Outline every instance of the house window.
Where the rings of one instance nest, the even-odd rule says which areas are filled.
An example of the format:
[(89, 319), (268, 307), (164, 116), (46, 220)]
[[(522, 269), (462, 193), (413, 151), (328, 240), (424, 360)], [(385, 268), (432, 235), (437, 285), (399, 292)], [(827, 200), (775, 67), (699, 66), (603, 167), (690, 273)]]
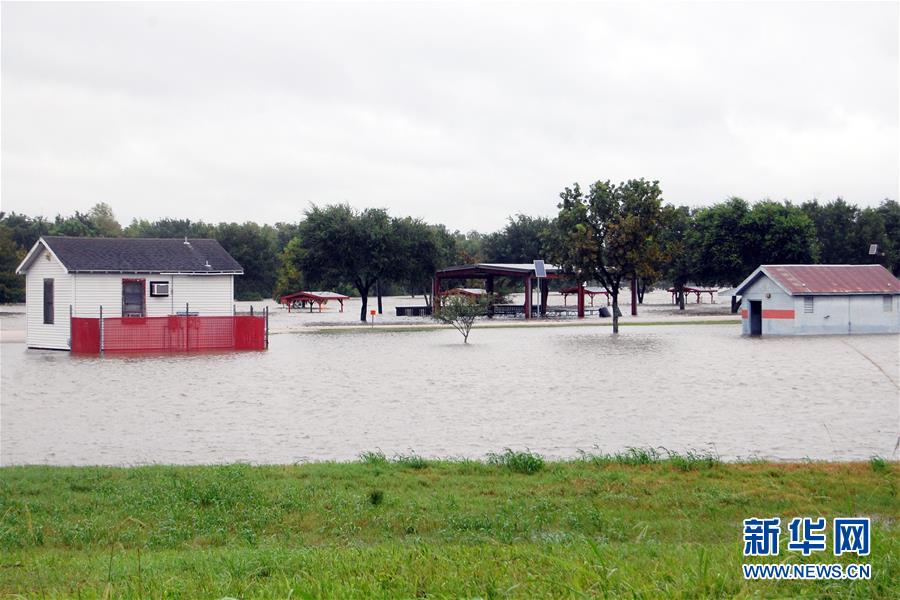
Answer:
[(122, 279), (122, 317), (145, 317), (145, 279)]
[(893, 311), (893, 295), (883, 295), (883, 311), (888, 313)]
[(804, 313), (814, 313), (814, 297), (804, 297)]
[(54, 324), (54, 278), (43, 279), (43, 323), (51, 325)]

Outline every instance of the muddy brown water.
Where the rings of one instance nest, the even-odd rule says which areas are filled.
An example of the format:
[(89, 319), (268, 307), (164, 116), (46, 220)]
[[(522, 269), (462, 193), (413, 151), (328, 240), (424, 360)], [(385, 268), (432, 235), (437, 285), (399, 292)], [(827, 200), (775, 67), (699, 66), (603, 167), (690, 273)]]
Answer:
[(858, 460), (877, 455), (896, 458), (900, 415), (900, 336), (871, 336), (749, 339), (739, 336), (739, 325), (629, 326), (618, 336), (594, 327), (475, 329), (467, 346), (454, 331), (273, 334), (269, 351), (191, 355), (79, 357), (63, 352), (27, 350), (22, 343), (0, 343), (0, 464), (126, 465), (152, 463), (200, 464), (229, 462), (278, 463), (355, 458), (362, 451), (380, 449), (387, 454), (415, 452), (426, 457), (480, 457), (506, 447), (527, 448), (553, 458), (574, 457), (579, 450), (609, 452), (647, 446), (715, 452), (723, 458)]

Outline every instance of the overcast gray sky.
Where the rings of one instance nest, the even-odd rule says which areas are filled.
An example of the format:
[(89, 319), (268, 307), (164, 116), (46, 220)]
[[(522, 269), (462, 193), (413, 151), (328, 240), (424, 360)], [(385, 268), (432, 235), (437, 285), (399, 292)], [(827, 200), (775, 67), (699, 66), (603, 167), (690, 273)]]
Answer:
[(2, 210), (54, 216), (108, 201), (123, 225), (135, 217), (269, 222), (298, 220), (307, 205), (346, 202), (359, 208), (376, 206), (461, 229), (494, 230), (512, 213), (551, 215), (563, 186), (603, 179), (658, 178), (668, 202), (700, 206), (737, 194), (747, 199), (844, 199), (864, 206), (898, 196), (898, 3), (542, 4), (356, 3), (242, 4), (24, 4), (2, 3)]

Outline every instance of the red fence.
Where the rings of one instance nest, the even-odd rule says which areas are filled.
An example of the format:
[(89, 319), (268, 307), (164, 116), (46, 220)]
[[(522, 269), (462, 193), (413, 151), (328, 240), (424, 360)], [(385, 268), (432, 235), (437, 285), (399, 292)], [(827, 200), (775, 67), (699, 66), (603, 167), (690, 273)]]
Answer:
[(163, 317), (146, 317), (104, 318), (101, 323), (99, 318), (72, 318), (72, 338), (71, 347), (73, 352), (91, 353), (108, 352), (171, 352), (213, 350), (265, 350), (267, 343), (266, 316), (167, 316)]

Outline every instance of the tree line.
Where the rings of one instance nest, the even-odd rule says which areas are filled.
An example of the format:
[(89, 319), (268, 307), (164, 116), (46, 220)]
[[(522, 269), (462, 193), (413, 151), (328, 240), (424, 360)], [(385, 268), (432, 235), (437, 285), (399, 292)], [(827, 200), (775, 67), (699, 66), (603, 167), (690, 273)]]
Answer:
[[(596, 282), (608, 289), (616, 302), (619, 290), (635, 277), (641, 294), (655, 284), (734, 286), (762, 263), (881, 263), (895, 274), (900, 273), (900, 205), (887, 199), (876, 207), (860, 208), (839, 198), (823, 204), (815, 200), (799, 204), (766, 200), (752, 204), (738, 197), (697, 209), (664, 203), (658, 182), (639, 179), (615, 184), (605, 180), (563, 188), (553, 217), (513, 215), (502, 229), (489, 233), (454, 231), (410, 217), (391, 216), (385, 209), (356, 210), (347, 205), (311, 206), (297, 223), (209, 223), (184, 219), (135, 220), (123, 228), (107, 203), (97, 204), (87, 212), (50, 219), (14, 213), (0, 213), (0, 302), (24, 301), (24, 278), (14, 275), (14, 269), (40, 235), (154, 237), (200, 237), (217, 239), (246, 270), (235, 282), (236, 299), (248, 300), (279, 296), (299, 289), (324, 288), (356, 294), (364, 298), (360, 317), (365, 320), (368, 297), (392, 294), (428, 294), (434, 270), (452, 265), (479, 262), (530, 262), (537, 257), (565, 267), (576, 279)], [(878, 244), (878, 254), (869, 256), (869, 245)]]

